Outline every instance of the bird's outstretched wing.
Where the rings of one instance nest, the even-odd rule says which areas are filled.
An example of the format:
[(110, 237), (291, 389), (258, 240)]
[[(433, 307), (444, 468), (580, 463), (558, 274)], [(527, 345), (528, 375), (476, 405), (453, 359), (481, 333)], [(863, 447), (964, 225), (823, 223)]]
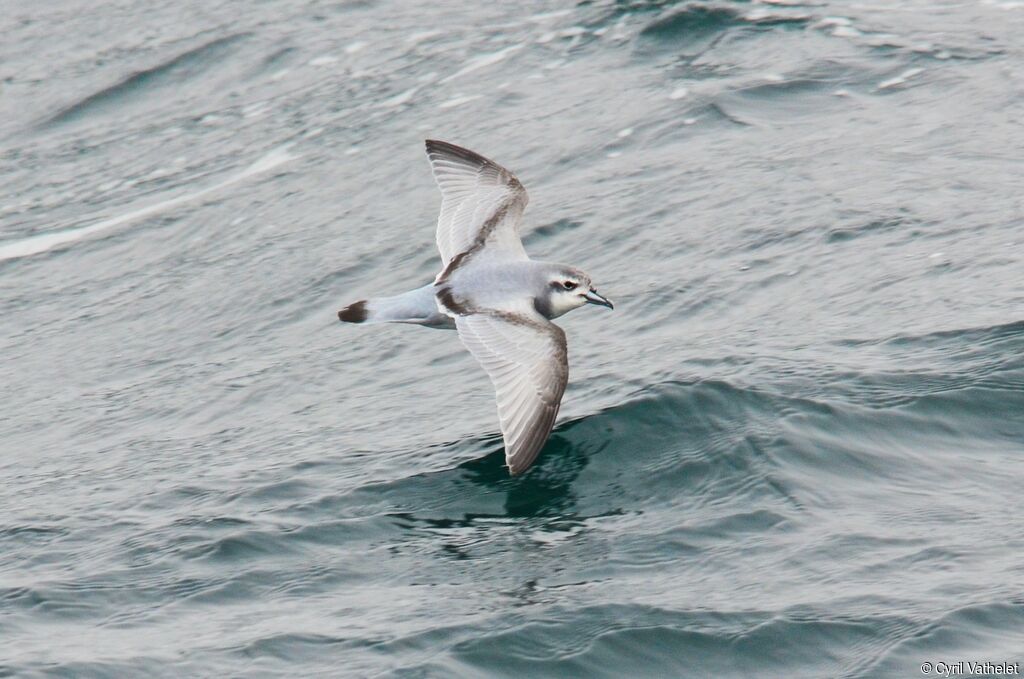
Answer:
[(505, 445), (506, 462), (512, 475), (519, 474), (531, 465), (544, 445), (554, 425), (568, 378), (568, 364), (566, 338), (562, 329), (533, 311), (524, 309), (516, 312), (484, 310), (455, 318), (460, 339), (487, 372), (495, 388), (499, 417)]
[(518, 232), (518, 224), (528, 201), (528, 195), (522, 185), (512, 173), (490, 160), (472, 151), (443, 141), (426, 140), (426, 148), (435, 180), (442, 192), (442, 203), (436, 233), (437, 244), (441, 255), (443, 267), (447, 267), (456, 256), (465, 253), (475, 255), (486, 247), (489, 257), (499, 257), (507, 259), (527, 259)]

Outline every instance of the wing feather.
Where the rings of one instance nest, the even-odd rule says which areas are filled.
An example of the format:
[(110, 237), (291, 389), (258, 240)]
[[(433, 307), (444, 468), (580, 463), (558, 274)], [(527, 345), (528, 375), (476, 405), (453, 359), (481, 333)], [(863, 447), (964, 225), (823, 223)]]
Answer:
[(525, 259), (526, 255), (518, 233), (518, 224), (528, 202), (527, 193), (517, 178), (509, 171), (490, 160), (472, 151), (443, 141), (426, 140), (426, 148), (435, 180), (442, 193), (442, 203), (436, 233), (437, 244), (445, 268), (458, 255), (473, 250), (481, 250), (485, 247), (495, 255), (511, 259)]
[(562, 329), (538, 315), (483, 310), (477, 313), (456, 317), (455, 321), (461, 340), (489, 375), (494, 386), (506, 453), (506, 462), (512, 475), (521, 473), (533, 463), (553, 428), (568, 379), (568, 362), (565, 335)]

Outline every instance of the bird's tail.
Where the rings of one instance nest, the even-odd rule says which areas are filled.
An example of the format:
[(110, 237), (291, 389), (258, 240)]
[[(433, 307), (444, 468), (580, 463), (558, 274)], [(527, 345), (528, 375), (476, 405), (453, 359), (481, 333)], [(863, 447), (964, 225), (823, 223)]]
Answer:
[(374, 323), (389, 322), (419, 324), (430, 327), (451, 328), (455, 326), (449, 317), (438, 310), (432, 283), (418, 289), (395, 296), (375, 298), (357, 301), (340, 310), (337, 315), (340, 321), (350, 323)]

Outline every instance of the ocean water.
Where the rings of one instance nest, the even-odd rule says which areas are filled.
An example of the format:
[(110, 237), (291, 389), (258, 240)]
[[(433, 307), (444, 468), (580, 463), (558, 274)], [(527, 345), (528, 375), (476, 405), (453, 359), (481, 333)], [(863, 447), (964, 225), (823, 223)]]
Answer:
[[(1024, 662), (1024, 3), (1011, 1), (465, 2), (146, 0), (4, 1), (0, 21), (0, 677), (915, 677), (960, 661)], [(584, 267), (617, 309), (581, 309), (560, 320), (569, 337), (571, 377), (559, 424), (530, 473), (508, 478), (489, 381), (453, 334), (406, 326), (341, 326), (334, 313), (349, 301), (424, 285), (439, 268), (432, 230), (439, 203), (421, 143), (430, 136), (472, 147), (515, 171), (531, 193), (523, 234), (531, 254)]]

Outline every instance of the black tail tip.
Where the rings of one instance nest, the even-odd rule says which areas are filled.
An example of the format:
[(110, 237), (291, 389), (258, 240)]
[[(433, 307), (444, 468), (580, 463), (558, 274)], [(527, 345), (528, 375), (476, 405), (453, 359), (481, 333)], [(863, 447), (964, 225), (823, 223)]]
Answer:
[(339, 321), (351, 323), (361, 323), (365, 321), (367, 317), (366, 300), (360, 300), (346, 307), (338, 312)]

